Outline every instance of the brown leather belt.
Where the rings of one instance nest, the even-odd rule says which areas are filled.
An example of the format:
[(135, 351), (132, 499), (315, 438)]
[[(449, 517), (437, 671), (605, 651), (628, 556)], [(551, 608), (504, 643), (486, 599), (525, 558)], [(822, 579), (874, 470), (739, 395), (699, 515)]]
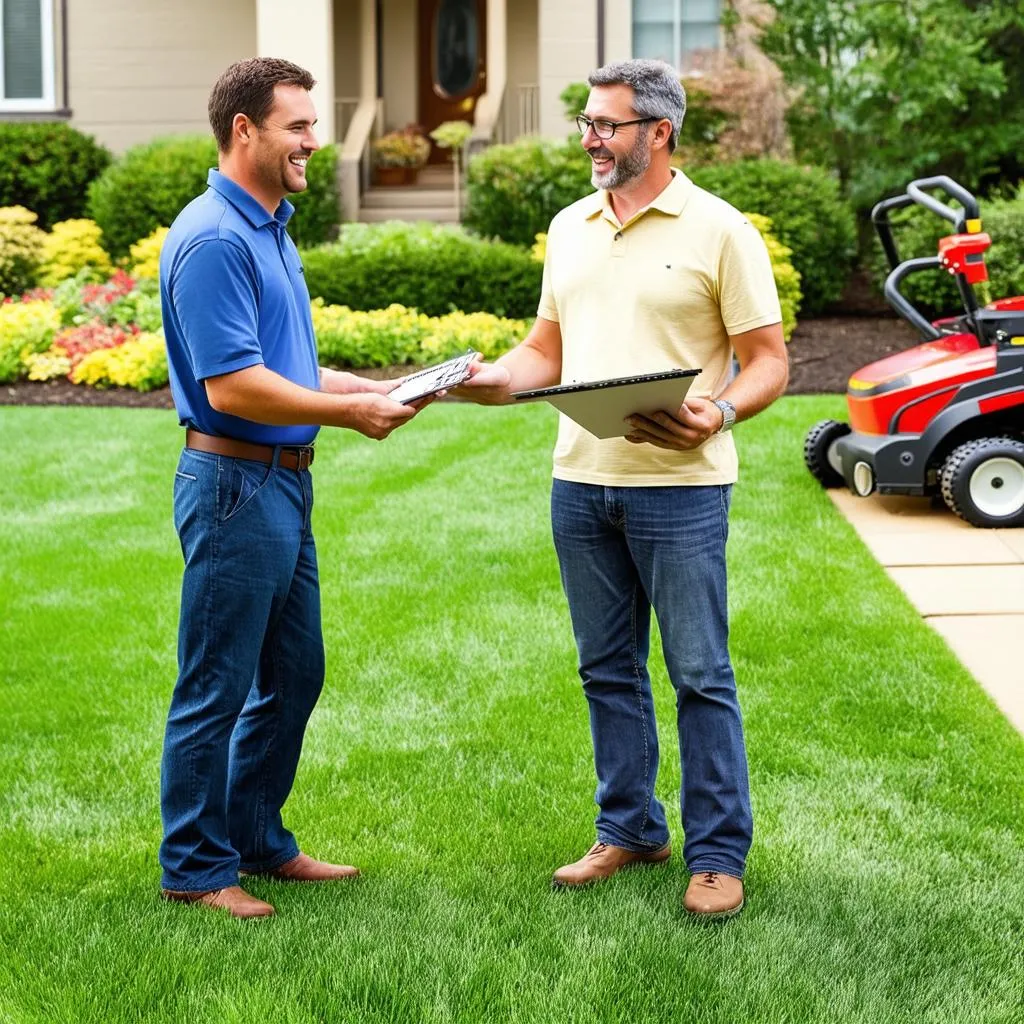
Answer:
[[(186, 448), (219, 455), (271, 464), (274, 457), (275, 447), (257, 444), (205, 434), (192, 429), (186, 429)], [(292, 470), (307, 471), (313, 460), (315, 452), (312, 446), (285, 446), (280, 449), (279, 466)]]

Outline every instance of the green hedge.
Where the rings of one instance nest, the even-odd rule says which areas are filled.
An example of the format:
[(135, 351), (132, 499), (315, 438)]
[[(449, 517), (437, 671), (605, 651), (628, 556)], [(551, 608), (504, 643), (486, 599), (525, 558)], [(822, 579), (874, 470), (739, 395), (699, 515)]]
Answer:
[(471, 160), (468, 169), (468, 202), (464, 222), (466, 227), (484, 236), (495, 237), (520, 245), (532, 245), (537, 234), (547, 231), (551, 220), (560, 210), (594, 191), (591, 181), (591, 161), (578, 141), (558, 142), (526, 137), (512, 144), (492, 146)]
[(63, 123), (0, 123), (0, 207), (20, 205), (37, 214), (39, 228), (48, 229), (56, 222), (82, 216), (85, 211), (87, 186), (110, 164), (111, 154), (92, 138)]
[(484, 311), (507, 317), (535, 317), (543, 268), (525, 249), (468, 235), (462, 228), (422, 223), (395, 222), (379, 224), (350, 224), (343, 227), (337, 242), (302, 252), (307, 283), (311, 296), (356, 310), (371, 310), (399, 304), (436, 317), (454, 310)]
[(804, 314), (815, 314), (840, 297), (850, 277), (856, 249), (854, 213), (841, 197), (838, 183), (826, 170), (759, 158), (696, 168), (687, 172), (694, 182), (741, 210), (758, 213), (771, 218), (773, 236), (792, 250), (791, 263), (800, 274)]
[[(163, 138), (131, 148), (93, 183), (89, 190), (89, 215), (101, 226), (107, 251), (118, 257), (126, 255), (130, 246), (160, 226), (169, 226), (182, 208), (205, 189), (208, 170), (217, 166), (217, 147), (211, 137), (182, 135)], [(308, 189), (303, 193), (290, 198), (297, 209), (288, 230), (300, 244), (316, 244), (330, 238), (340, 217), (335, 168), (337, 157), (336, 147), (328, 146), (314, 154), (307, 166)]]
[[(1024, 294), (1024, 188), (1016, 198), (992, 200), (981, 204), (982, 228), (991, 236), (993, 244), (984, 255), (989, 274), (988, 283), (975, 287), (981, 302)], [(900, 259), (937, 255), (937, 239), (953, 233), (952, 225), (916, 205), (889, 215)], [(930, 315), (961, 312), (962, 303), (954, 278), (943, 270), (920, 271), (906, 278), (901, 286), (902, 294)], [(870, 266), (873, 278), (880, 293), (890, 269), (876, 235), (871, 249)]]

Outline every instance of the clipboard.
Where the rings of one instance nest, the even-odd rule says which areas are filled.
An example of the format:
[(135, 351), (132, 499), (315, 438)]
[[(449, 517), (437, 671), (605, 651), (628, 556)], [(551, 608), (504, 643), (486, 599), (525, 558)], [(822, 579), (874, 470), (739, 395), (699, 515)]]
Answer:
[(577, 383), (515, 393), (511, 396), (517, 401), (547, 401), (595, 436), (602, 439), (625, 436), (632, 429), (625, 421), (626, 417), (636, 414), (647, 415), (657, 411), (664, 411), (674, 415), (682, 404), (695, 377), (701, 373), (700, 369), (676, 369), (656, 373), (584, 383)]

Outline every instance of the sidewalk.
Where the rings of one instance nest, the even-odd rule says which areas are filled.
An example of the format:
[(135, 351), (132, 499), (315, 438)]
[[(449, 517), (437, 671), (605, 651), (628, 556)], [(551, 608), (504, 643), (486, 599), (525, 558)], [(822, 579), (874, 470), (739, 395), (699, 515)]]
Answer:
[(861, 499), (841, 488), (828, 491), (833, 501), (858, 532), (864, 542), (928, 622), (940, 634), (1018, 730), (1024, 733), (1024, 530), (987, 530), (971, 527), (944, 508), (930, 508), (929, 500), (878, 496)]

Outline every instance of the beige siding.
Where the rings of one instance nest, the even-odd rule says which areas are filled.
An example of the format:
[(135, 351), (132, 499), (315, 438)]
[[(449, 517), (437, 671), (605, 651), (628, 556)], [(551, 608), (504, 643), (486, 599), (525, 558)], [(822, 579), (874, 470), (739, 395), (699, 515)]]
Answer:
[(173, 3), (150, 0), (84, 0), (68, 4), (68, 85), (73, 124), (116, 151), (160, 135), (187, 132), (209, 132), (206, 105), (211, 85), (231, 62), (256, 54), (255, 0), (177, 0)]
[(606, 0), (604, 57), (606, 64), (632, 59), (632, 0)]

